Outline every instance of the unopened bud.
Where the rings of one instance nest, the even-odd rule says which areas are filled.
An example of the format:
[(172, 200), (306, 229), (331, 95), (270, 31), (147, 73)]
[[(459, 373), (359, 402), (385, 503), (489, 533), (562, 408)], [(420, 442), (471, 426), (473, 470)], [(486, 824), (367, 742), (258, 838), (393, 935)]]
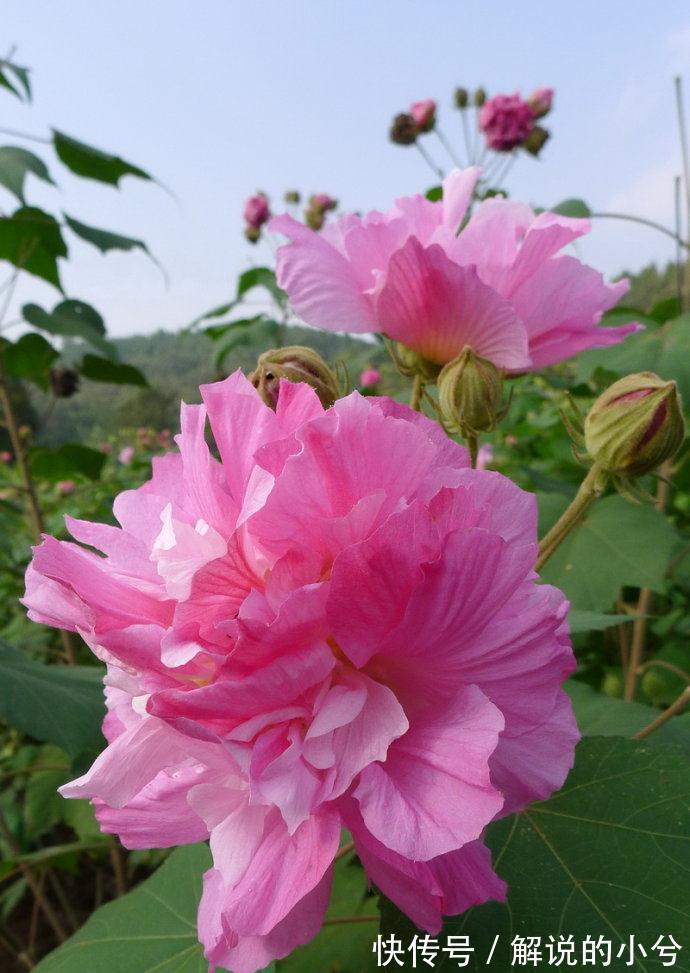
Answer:
[(586, 449), (591, 458), (607, 472), (624, 480), (634, 479), (652, 472), (677, 452), (685, 438), (685, 427), (679, 394), (675, 381), (664, 381), (651, 371), (628, 376), (614, 383), (595, 401), (586, 417), (584, 427)]
[(244, 229), (244, 234), (247, 240), (253, 244), (257, 243), (260, 238), (261, 234), (260, 228), (248, 226)]
[(464, 437), (477, 436), (480, 432), (492, 430), (508, 410), (502, 406), (503, 380), (500, 371), (488, 360), (477, 355), (470, 346), (465, 346), (460, 355), (444, 366), (437, 380), (439, 409), (445, 424), (450, 428), (459, 431)]
[(325, 215), (324, 211), (318, 208), (310, 206), (304, 212), (304, 221), (312, 230), (319, 231), (323, 226), (325, 222)]
[(487, 99), (487, 95), (486, 91), (483, 87), (479, 87), (479, 88), (475, 90), (473, 97), (473, 102), (475, 107), (479, 108), (483, 107)]
[(550, 137), (550, 132), (541, 126), (535, 125), (521, 144), (521, 148), (525, 149), (528, 153), (534, 156), (538, 156), (541, 150)]
[(400, 113), (394, 118), (389, 135), (391, 141), (400, 145), (410, 145), (415, 143), (419, 133), (419, 129), (413, 117), (407, 113)]
[(301, 199), (299, 191), (295, 190), (287, 190), (284, 195), (284, 200), (286, 204), (299, 204)]
[(460, 87), (456, 87), (454, 94), (454, 100), (455, 106), (459, 109), (466, 109), (469, 103), (469, 94), (466, 88)]
[(534, 91), (527, 100), (534, 113), (535, 118), (539, 119), (550, 112), (553, 104), (554, 90), (550, 88), (541, 88)]
[(256, 370), (248, 377), (267, 405), (275, 409), (278, 401), (281, 378), (297, 383), (302, 382), (311, 385), (325, 408), (332, 406), (339, 394), (338, 382), (334, 373), (318, 353), (306, 346), (289, 346), (283, 348), (270, 350), (259, 356)]
[(79, 374), (72, 368), (61, 367), (50, 369), (50, 380), (53, 393), (57, 398), (65, 398), (70, 397), (75, 394), (79, 386)]

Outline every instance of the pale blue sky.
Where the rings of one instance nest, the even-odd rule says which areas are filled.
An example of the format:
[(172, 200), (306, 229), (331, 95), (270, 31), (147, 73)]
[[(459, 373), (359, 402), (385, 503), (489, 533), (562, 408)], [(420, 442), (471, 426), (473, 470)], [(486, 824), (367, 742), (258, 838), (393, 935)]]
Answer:
[[(386, 208), (395, 196), (425, 189), (432, 181), (416, 151), (390, 145), (386, 134), (392, 115), (419, 97), (438, 98), (444, 132), (459, 143), (460, 118), (450, 105), (454, 86), (483, 84), (491, 93), (555, 86), (556, 108), (548, 120), (553, 136), (539, 163), (525, 157), (514, 169), (509, 185), (512, 195), (542, 205), (581, 195), (597, 209), (625, 208), (668, 222), (672, 217), (672, 177), (680, 168), (672, 87), (674, 73), (685, 73), (690, 104), (690, 6), (686, 0), (607, 0), (495, 2), (481, 0), (165, 0), (3, 0), (3, 47), (18, 44), (17, 60), (32, 67), (36, 104), (28, 110), (1, 93), (0, 125), (41, 133), (48, 124), (143, 166), (174, 191), (177, 202), (157, 187), (126, 178), (120, 191), (74, 179), (56, 162), (50, 165), (61, 192), (32, 185), (29, 198), (53, 209), (63, 208), (83, 221), (144, 238), (170, 274), (169, 289), (153, 266), (140, 255), (101, 255), (77, 242), (63, 276), (69, 295), (95, 303), (116, 335), (177, 326), (228, 296), (238, 270), (267, 257), (242, 240), (240, 213), (244, 196), (261, 187), (278, 203), (284, 188), (331, 192), (346, 209)], [(607, 274), (672, 257), (672, 247), (653, 232), (601, 220), (580, 253)], [(39, 283), (25, 282), (18, 298), (53, 304), (59, 296)]]

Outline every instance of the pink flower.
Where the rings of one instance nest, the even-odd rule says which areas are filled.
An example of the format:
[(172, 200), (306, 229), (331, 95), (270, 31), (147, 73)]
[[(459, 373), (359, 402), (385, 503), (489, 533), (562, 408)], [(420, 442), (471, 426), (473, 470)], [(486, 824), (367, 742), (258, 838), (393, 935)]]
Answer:
[(9, 451), (2, 451), (0, 454), (0, 461), (7, 464), (11, 464), (13, 460), (13, 454)]
[(499, 95), (488, 100), (480, 110), (479, 125), (485, 136), (488, 146), (498, 152), (510, 151), (520, 145), (527, 137), (533, 129), (536, 116), (532, 106), (517, 94), (511, 95)]
[(435, 100), (430, 98), (414, 102), (409, 109), (409, 113), (416, 123), (421, 132), (428, 132), (434, 128), (436, 117), (437, 104)]
[(248, 227), (253, 230), (258, 230), (268, 221), (271, 215), (268, 198), (262, 192), (250, 197), (246, 200), (243, 212), (244, 219)]
[(590, 230), (590, 222), (547, 213), (535, 214), (527, 205), (495, 197), (478, 204), (465, 226), (466, 217), (480, 169), (456, 170), (445, 179), (443, 201), (432, 202), (419, 195), (399, 199), (388, 213), (373, 211), (364, 216), (344, 215), (317, 234), (285, 214), (271, 220), (271, 228), (292, 241), (279, 249), (277, 259), (278, 282), (288, 293), (295, 311), (309, 324), (334, 331), (381, 332), (441, 365), (455, 358), (466, 345), (508, 371), (535, 370), (567, 358), (584, 349), (618, 343), (640, 326), (633, 324), (611, 329), (597, 326), (603, 312), (613, 306), (629, 286), (626, 280), (608, 286), (598, 272), (559, 250)]
[(118, 459), (121, 464), (125, 465), (129, 465), (132, 461), (135, 454), (135, 450), (133, 446), (126, 446), (121, 449), (118, 455)]
[(337, 200), (326, 193), (315, 193), (309, 199), (309, 205), (323, 212), (329, 211), (335, 209), (337, 206)]
[(65, 480), (56, 482), (56, 489), (59, 494), (64, 495), (69, 495), (73, 493), (76, 489), (76, 485), (74, 481), (70, 480)]
[(489, 444), (483, 444), (478, 451), (476, 465), (477, 470), (486, 470), (488, 466), (493, 461), (494, 455), (493, 445)]
[[(536, 511), (535, 499), (498, 474), (471, 470), (467, 453), (424, 416), (388, 399), (350, 395), (325, 412), (311, 387), (284, 381), (273, 413), (239, 371), (223, 382), (202, 387), (204, 406), (182, 406), (179, 453), (154, 458), (152, 480), (115, 498), (116, 527), (66, 518), (75, 545), (48, 537), (34, 551), (24, 601), (33, 620), (79, 632), (107, 667), (105, 735), (109, 744), (86, 774), (60, 789), (64, 796), (92, 799), (103, 831), (117, 833), (128, 848), (163, 847), (210, 838), (214, 867), (205, 875), (198, 930), (211, 965), (252, 973), (314, 936), (322, 923), (342, 824), (349, 828), (370, 879), (421, 927), (438, 933), (444, 916), (505, 894), (481, 838), (486, 824), (560, 788), (572, 763), (577, 728), (561, 682), (574, 668), (566, 621), (567, 604), (559, 590), (535, 583)], [(204, 438), (207, 414), (221, 461), (212, 458)]]
[(376, 368), (367, 368), (360, 375), (359, 383), (362, 388), (370, 388), (379, 384), (381, 380), (381, 374)]
[(550, 112), (553, 104), (554, 90), (551, 88), (538, 88), (529, 96), (528, 103), (533, 111), (535, 118), (539, 119)]

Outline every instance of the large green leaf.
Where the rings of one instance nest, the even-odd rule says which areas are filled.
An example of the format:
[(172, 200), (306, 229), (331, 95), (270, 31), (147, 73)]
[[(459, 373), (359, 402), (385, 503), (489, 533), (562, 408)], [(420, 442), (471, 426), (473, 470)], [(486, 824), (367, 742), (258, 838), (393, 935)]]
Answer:
[(0, 217), (0, 259), (8, 261), (18, 268), (47, 281), (61, 290), (57, 258), (67, 256), (67, 248), (61, 234), (60, 226), (53, 216), (38, 208), (25, 206), (17, 210), (12, 215)]
[[(659, 710), (643, 704), (625, 701), (607, 696), (595, 690), (585, 683), (571, 679), (566, 681), (564, 687), (571, 699), (580, 731), (587, 736), (619, 736), (630, 737), (651, 723), (659, 714)], [(682, 747), (690, 754), (690, 715), (685, 715), (672, 719), (654, 732), (653, 741), (676, 744)]]
[(103, 452), (82, 445), (69, 443), (55, 449), (37, 448), (31, 451), (30, 458), (31, 471), (34, 476), (46, 479), (53, 482), (81, 475), (93, 480), (99, 479), (106, 458)]
[(56, 153), (62, 162), (76, 175), (117, 186), (123, 176), (130, 175), (147, 180), (151, 179), (150, 175), (142, 169), (116, 156), (88, 145), (58, 131), (53, 129), (53, 142)]
[(82, 753), (95, 750), (104, 744), (100, 728), (104, 713), (102, 671), (95, 667), (46, 665), (35, 661), (5, 642), (0, 641), (0, 717), (11, 726), (41, 741), (56, 744), (73, 757)]
[(68, 226), (77, 236), (96, 247), (103, 253), (113, 250), (129, 251), (138, 248), (149, 255), (148, 248), (143, 241), (125, 236), (106, 230), (90, 226), (64, 213), (65, 220)]
[(87, 354), (83, 359), (79, 367), (80, 373), (85, 377), (95, 381), (148, 387), (148, 382), (140, 370), (134, 366), (127, 364), (115, 362), (105, 358)]
[(23, 148), (14, 146), (0, 146), (0, 183), (17, 197), (20, 203), (24, 203), (24, 182), (27, 174), (31, 173), (47, 183), (55, 185), (43, 160), (31, 152)]
[(114, 354), (113, 348), (105, 338), (106, 329), (101, 315), (90, 305), (78, 300), (70, 299), (60, 302), (50, 313), (36, 304), (23, 305), (22, 312), (24, 319), (33, 326), (54, 335), (83, 338), (98, 350), (112, 358)]
[[(644, 371), (653, 371), (665, 379), (675, 379), (687, 406), (690, 402), (690, 314), (687, 313), (658, 327), (653, 327), (628, 337), (621, 344), (605, 349), (593, 349), (583, 353), (574, 360), (573, 365), (577, 378), (585, 380), (599, 367), (620, 375)], [(607, 316), (605, 324), (616, 323)], [(627, 320), (634, 319), (628, 314)]]
[(569, 534), (544, 567), (541, 573), (544, 580), (561, 588), (575, 608), (596, 612), (604, 611), (612, 605), (623, 586), (647, 587), (657, 591), (663, 590), (665, 573), (677, 536), (669, 521), (650, 504), (632, 504), (616, 494), (595, 502), (583, 522)]
[(36, 973), (153, 973), (206, 973), (209, 968), (197, 939), (196, 914), (201, 892), (203, 872), (211, 866), (210, 853), (205, 843), (178, 848), (151, 877), (126, 895), (98, 909), (80, 930), (63, 945), (45, 958), (35, 968)]
[(9, 343), (2, 348), (3, 361), (7, 372), (15, 378), (30, 380), (42, 388), (47, 389), (49, 385), (49, 373), (50, 367), (59, 354), (46, 339), (33, 331), (21, 336), (15, 343)]
[[(602, 936), (615, 944), (610, 969), (626, 970), (625, 957), (616, 960), (617, 950), (632, 936), (647, 949), (648, 958), (633, 964), (638, 972), (663, 969), (659, 956), (651, 950), (661, 933), (672, 934), (676, 942), (686, 946), (690, 939), (690, 913), (682, 893), (690, 867), (690, 819), (687, 766), (678, 748), (642, 741), (637, 743), (617, 738), (588, 738), (578, 746), (576, 765), (563, 789), (548, 802), (535, 804), (522, 813), (490, 826), (488, 836), (496, 871), (509, 883), (507, 905), (493, 903), (475, 908), (445, 923), (444, 934), (467, 935), (474, 950), (466, 970), (487, 970), (486, 960), (498, 935), (490, 970), (511, 970), (513, 937), (541, 937), (544, 968), (548, 965), (546, 945), (550, 936), (572, 935), (579, 955), (584, 938)], [(382, 902), (382, 934), (394, 934), (408, 945), (416, 930), (390, 903)], [(457, 970), (457, 963), (441, 951), (435, 970)], [(674, 968), (687, 971), (690, 967), (685, 948)]]

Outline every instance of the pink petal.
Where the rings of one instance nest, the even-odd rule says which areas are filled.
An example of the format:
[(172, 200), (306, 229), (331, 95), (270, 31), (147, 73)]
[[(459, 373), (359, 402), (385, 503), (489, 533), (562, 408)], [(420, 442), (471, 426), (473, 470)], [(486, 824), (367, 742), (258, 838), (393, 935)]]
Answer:
[(504, 722), (500, 712), (477, 687), (467, 686), (446, 702), (439, 701), (434, 711), (420, 716), (407, 733), (392, 744), (384, 764), (372, 764), (363, 771), (354, 792), (367, 828), (386, 846), (410, 859), (425, 861), (451, 851), (479, 837), (483, 829), (502, 807), (503, 797), (492, 785), (489, 775), (489, 759), (496, 747)]
[(441, 247), (435, 244), (425, 249), (415, 238), (411, 238), (391, 259), (377, 301), (377, 315), (380, 327), (390, 338), (402, 342), (432, 361), (443, 364), (457, 356), (467, 344), (500, 367), (517, 369), (529, 366), (526, 331), (510, 304), (482, 282), (473, 267), (462, 267), (452, 262)]
[(464, 169), (454, 169), (443, 181), (443, 197), (442, 201), (443, 215), (443, 224), (449, 228), (453, 234), (457, 232), (462, 223), (473, 197), (474, 190), (482, 170), (474, 165)]

